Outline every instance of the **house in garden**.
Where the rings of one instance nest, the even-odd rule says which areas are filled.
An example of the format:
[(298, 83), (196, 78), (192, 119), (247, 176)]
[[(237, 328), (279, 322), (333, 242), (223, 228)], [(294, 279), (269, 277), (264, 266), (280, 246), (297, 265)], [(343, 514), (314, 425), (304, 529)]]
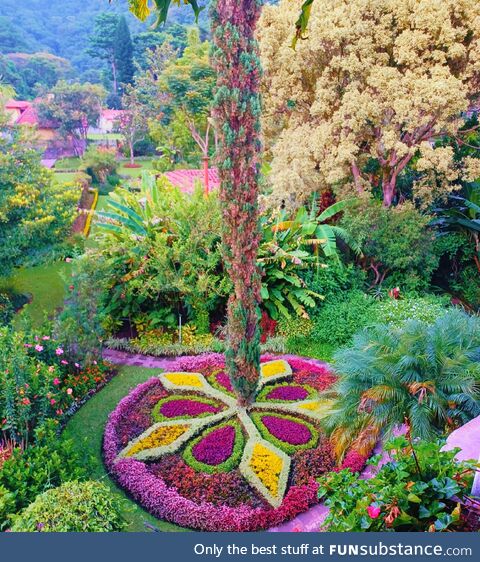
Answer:
[(126, 111), (122, 110), (108, 109), (103, 109), (101, 112), (97, 129), (97, 132), (106, 134), (114, 132), (118, 123)]
[(183, 169), (175, 170), (161, 174), (165, 177), (174, 185), (186, 193), (192, 193), (194, 190), (197, 183), (201, 183), (205, 189), (206, 179), (208, 182), (208, 189), (209, 191), (217, 189), (220, 187), (220, 181), (217, 168), (213, 167), (208, 169), (208, 177), (206, 169)]
[(41, 120), (33, 103), (29, 101), (17, 100), (7, 100), (5, 107), (5, 111), (10, 117), (10, 124), (13, 126), (28, 126), (35, 129), (37, 146), (42, 152), (45, 159), (52, 159), (64, 157), (74, 156), (76, 153), (74, 149), (73, 142), (66, 140), (59, 135), (57, 126), (53, 123)]
[(88, 132), (88, 140), (96, 145), (108, 148), (115, 147), (119, 152), (122, 146), (123, 136), (117, 132), (118, 124), (125, 112), (124, 110), (106, 109), (102, 109), (99, 120), (96, 126), (90, 126)]

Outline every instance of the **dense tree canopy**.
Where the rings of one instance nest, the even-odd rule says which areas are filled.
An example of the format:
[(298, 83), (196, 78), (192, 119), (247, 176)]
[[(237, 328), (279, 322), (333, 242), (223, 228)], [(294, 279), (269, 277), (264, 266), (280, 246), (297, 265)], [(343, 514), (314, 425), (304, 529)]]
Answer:
[(480, 90), (480, 5), (474, 0), (457, 0), (415, 2), (391, 0), (317, 0), (312, 4), (308, 32), (293, 51), (291, 46), (302, 1), (283, 0), (278, 6), (265, 7), (260, 24), (261, 54), (266, 76), (264, 83), (265, 115), (265, 139), (273, 157), (271, 177), (276, 197), (297, 205), (308, 193), (333, 186), (360, 192), (377, 186), (382, 190), (384, 203), (389, 206), (397, 195), (398, 178), (415, 157), (419, 157), (417, 167), (422, 173), (436, 166), (442, 176), (441, 187), (451, 189), (462, 172), (458, 165), (452, 167), (452, 152), (442, 147), (435, 151), (431, 143), (445, 133), (456, 134), (463, 123), (461, 114), (474, 104)]
[(71, 84), (61, 81), (52, 90), (51, 95), (39, 102), (38, 107), (40, 119), (53, 124), (63, 138), (73, 140), (78, 155), (85, 149), (84, 144), (86, 140), (88, 128), (97, 124), (105, 95), (105, 92), (101, 86), (89, 84)]

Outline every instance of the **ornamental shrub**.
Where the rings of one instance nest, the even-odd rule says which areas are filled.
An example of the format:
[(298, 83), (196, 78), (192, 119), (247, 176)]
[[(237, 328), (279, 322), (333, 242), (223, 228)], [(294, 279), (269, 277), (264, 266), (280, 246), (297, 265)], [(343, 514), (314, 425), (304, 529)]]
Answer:
[(4, 531), (8, 524), (11, 514), (15, 512), (16, 507), (15, 498), (15, 492), (8, 489), (0, 485), (0, 531)]
[(312, 317), (314, 325), (311, 336), (314, 340), (330, 344), (338, 347), (349, 342), (355, 333), (365, 327), (375, 323), (377, 318), (377, 311), (378, 303), (370, 296), (358, 290), (338, 295), (338, 297), (330, 299), (325, 305), (316, 310)]
[(76, 401), (82, 400), (89, 392), (94, 390), (108, 378), (108, 366), (101, 361), (85, 365), (77, 362), (68, 355), (67, 349), (53, 334), (51, 325), (47, 323), (36, 331), (26, 325), (20, 330), (16, 331), (11, 327), (0, 328), (0, 431), (4, 437), (18, 443), (29, 443), (37, 426), (41, 425), (47, 418), (61, 419), (70, 406)]
[(34, 263), (44, 259), (46, 254), (70, 235), (71, 228), (76, 216), (76, 209), (80, 196), (80, 188), (76, 183), (61, 184), (54, 179), (53, 173), (42, 166), (40, 153), (33, 145), (28, 133), (21, 127), (10, 127), (2, 122), (0, 126), (0, 271), (3, 276), (7, 276), (12, 269), (27, 263)]
[[(476, 462), (455, 462), (454, 458), (458, 450), (442, 451), (443, 442), (410, 441), (403, 437), (399, 437), (385, 444), (389, 459), (372, 479), (363, 479), (349, 470), (343, 470), (338, 473), (331, 473), (321, 478), (318, 495), (330, 509), (322, 530), (343, 532), (414, 531), (421, 532), (462, 530), (463, 523), (461, 503), (470, 490), (476, 468)], [(370, 463), (378, 463), (379, 456)]]
[(113, 494), (105, 484), (93, 481), (80, 482), (72, 481), (63, 484), (59, 487), (47, 491), (37, 497), (34, 502), (14, 518), (14, 523), (11, 530), (15, 532), (109, 532), (122, 531), (125, 527), (125, 522), (121, 515), (121, 504), (117, 496)]
[(8, 513), (3, 514), (4, 519), (0, 521), (0, 527), (10, 525), (10, 515), (18, 512), (33, 502), (37, 495), (70, 480), (83, 480), (87, 475), (81, 464), (81, 460), (76, 451), (73, 441), (69, 441), (57, 438), (57, 426), (54, 420), (50, 420), (36, 430), (34, 444), (23, 450), (17, 447), (10, 458), (6, 460), (0, 472), (0, 489), (3, 488), (14, 495), (14, 504), (13, 509), (10, 502)]
[(407, 322), (411, 320), (418, 320), (428, 324), (433, 324), (437, 318), (445, 313), (450, 301), (449, 296), (442, 296), (428, 295), (420, 297), (407, 295), (399, 299), (388, 298), (380, 302), (376, 313), (379, 322), (392, 324), (397, 327), (401, 327)]
[(118, 165), (116, 160), (115, 151), (110, 149), (102, 148), (91, 145), (86, 151), (83, 158), (84, 161), (83, 168), (88, 175), (90, 175), (95, 183), (102, 185), (106, 183), (109, 176), (115, 173)]
[(361, 262), (372, 285), (378, 285), (384, 282), (389, 286), (398, 286), (403, 290), (420, 290), (428, 288), (434, 271), (438, 267), (439, 259), (434, 247), (435, 239), (433, 231), (427, 227), (432, 218), (421, 213), (409, 202), (387, 209), (379, 202), (372, 200), (359, 202), (357, 207), (346, 209), (340, 223), (357, 242), (362, 249), (364, 257)]

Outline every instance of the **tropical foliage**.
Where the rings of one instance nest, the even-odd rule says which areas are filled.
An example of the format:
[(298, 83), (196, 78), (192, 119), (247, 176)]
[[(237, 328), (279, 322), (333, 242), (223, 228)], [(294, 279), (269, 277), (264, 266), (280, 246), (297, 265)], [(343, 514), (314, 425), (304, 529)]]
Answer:
[[(462, 530), (466, 527), (466, 506), (474, 473), (477, 468), (475, 461), (456, 463), (454, 458), (458, 450), (442, 451), (443, 442), (413, 441), (405, 437), (398, 437), (385, 444), (388, 460), (371, 479), (362, 479), (348, 470), (329, 474), (320, 480), (319, 495), (331, 509), (323, 525), (324, 530), (342, 532), (408, 531), (425, 532), (436, 532)], [(378, 457), (370, 462), (374, 464), (379, 461)]]
[(431, 439), (445, 431), (449, 432), (480, 414), (479, 320), (455, 309), (438, 318), (433, 325), (427, 325), (419, 321), (411, 321), (402, 328), (394, 328), (390, 325), (379, 325), (365, 330), (354, 337), (352, 347), (338, 352), (335, 357), (335, 367), (340, 378), (334, 388), (337, 399), (335, 407), (327, 421), (336, 445), (336, 452), (340, 455), (352, 442), (361, 451), (369, 448), (382, 432), (390, 435), (395, 428), (406, 422), (414, 438)]

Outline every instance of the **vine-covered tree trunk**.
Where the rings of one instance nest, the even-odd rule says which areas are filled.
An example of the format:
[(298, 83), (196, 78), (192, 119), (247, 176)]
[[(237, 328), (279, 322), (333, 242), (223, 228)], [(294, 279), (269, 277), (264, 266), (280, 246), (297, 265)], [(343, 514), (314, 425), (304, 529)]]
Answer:
[(260, 142), (259, 138), (260, 128), (259, 122), (260, 110), (259, 85), (261, 70), (254, 34), (262, 0), (213, 0), (211, 6), (213, 45), (213, 63), (218, 75), (217, 89), (214, 104), (214, 117), (219, 125), (219, 140), (218, 163), (221, 182), (220, 195), (223, 219), (223, 243), (225, 260), (234, 288), (228, 307), (228, 335), (226, 359), (227, 370), (241, 404), (246, 405), (251, 401), (256, 388), (259, 375), (260, 344), (259, 331), (260, 276), (257, 264), (257, 253), (259, 241), (258, 210), (258, 185)]

